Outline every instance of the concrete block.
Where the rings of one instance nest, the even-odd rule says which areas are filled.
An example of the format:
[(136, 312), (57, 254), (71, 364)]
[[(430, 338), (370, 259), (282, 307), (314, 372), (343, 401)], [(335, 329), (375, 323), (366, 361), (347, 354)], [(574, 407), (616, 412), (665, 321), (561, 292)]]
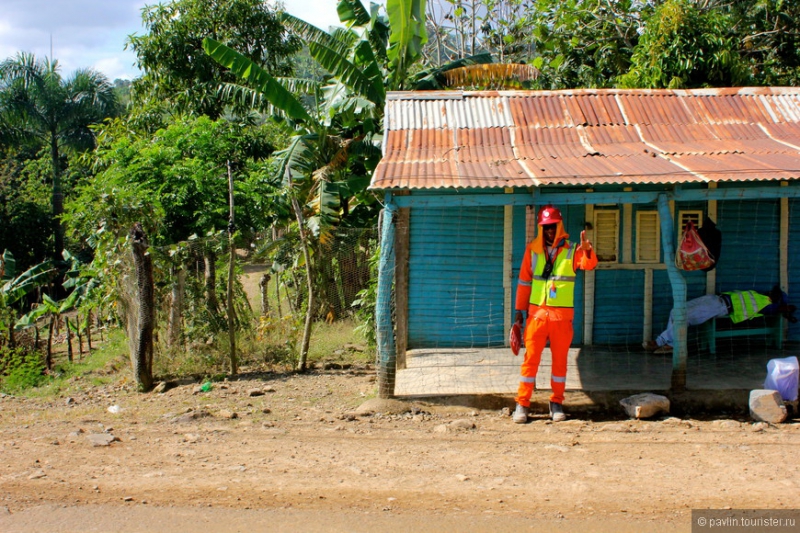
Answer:
[(750, 415), (754, 420), (776, 424), (785, 421), (787, 417), (787, 410), (779, 392), (775, 390), (763, 389), (757, 389), (750, 392), (749, 403)]

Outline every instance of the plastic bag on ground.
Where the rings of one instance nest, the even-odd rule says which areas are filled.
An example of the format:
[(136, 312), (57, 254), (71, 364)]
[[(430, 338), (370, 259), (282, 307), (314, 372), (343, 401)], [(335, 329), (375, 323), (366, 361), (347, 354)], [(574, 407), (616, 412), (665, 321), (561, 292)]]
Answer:
[(800, 373), (800, 367), (797, 356), (772, 359), (767, 363), (767, 375), (763, 388), (778, 391), (784, 401), (796, 401), (798, 398), (798, 377)]

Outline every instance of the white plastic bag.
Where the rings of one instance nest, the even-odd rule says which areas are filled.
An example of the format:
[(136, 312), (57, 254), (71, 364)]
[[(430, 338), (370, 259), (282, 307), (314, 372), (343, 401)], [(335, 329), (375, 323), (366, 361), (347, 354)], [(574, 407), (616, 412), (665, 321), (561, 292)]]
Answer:
[(772, 359), (767, 363), (767, 377), (764, 383), (764, 389), (769, 389), (778, 391), (784, 401), (796, 401), (798, 398), (798, 377), (800, 373), (800, 367), (797, 356)]

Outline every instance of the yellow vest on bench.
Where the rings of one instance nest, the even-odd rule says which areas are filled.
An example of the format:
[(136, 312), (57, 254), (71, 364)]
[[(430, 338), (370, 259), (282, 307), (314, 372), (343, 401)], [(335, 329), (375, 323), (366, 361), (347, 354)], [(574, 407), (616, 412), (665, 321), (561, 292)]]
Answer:
[(731, 298), (732, 310), (729, 316), (733, 323), (737, 323), (757, 317), (763, 316), (758, 312), (771, 303), (770, 298), (755, 291), (735, 291), (723, 293)]

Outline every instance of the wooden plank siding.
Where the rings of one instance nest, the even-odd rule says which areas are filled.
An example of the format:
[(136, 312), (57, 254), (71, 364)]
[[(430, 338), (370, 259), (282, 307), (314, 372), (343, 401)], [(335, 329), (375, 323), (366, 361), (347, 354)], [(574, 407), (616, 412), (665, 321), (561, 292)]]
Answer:
[(412, 208), (410, 215), (409, 253), (408, 349), (438, 347), (481, 347), (502, 346), (505, 340), (503, 294), (503, 241), (504, 207), (479, 206), (461, 209), (445, 208)]
[(717, 267), (717, 292), (754, 289), (766, 292), (780, 281), (780, 223), (779, 199), (762, 199), (749, 201), (718, 202), (719, 215), (718, 228), (722, 233), (722, 251), (720, 261)]
[[(661, 265), (637, 265), (631, 262), (623, 262), (616, 264), (602, 264), (595, 273), (594, 314), (592, 334), (593, 345), (638, 345), (646, 336), (643, 332), (647, 321), (652, 321), (652, 337), (655, 338), (666, 325), (673, 305), (671, 287), (667, 274)], [(717, 226), (723, 234), (723, 248), (720, 262), (713, 275), (716, 282), (716, 292), (752, 289), (766, 291), (780, 281), (780, 200), (776, 199), (716, 201), (713, 206), (718, 212)], [(622, 214), (619, 235), (622, 250), (636, 249), (637, 227), (625, 227), (636, 220), (635, 213), (640, 210), (649, 211), (656, 210), (653, 204), (637, 204), (631, 214), (624, 214), (628, 207), (619, 204)], [(682, 272), (687, 284), (687, 300), (707, 294), (707, 273), (698, 272)], [(677, 218), (680, 211), (695, 210), (709, 212), (707, 202), (679, 202), (674, 205), (675, 234), (680, 235)], [(800, 246), (791, 249), (788, 264), (800, 265)], [(800, 231), (800, 217), (794, 217), (790, 223), (790, 235)], [(792, 324), (789, 331), (789, 340), (800, 339), (800, 327)], [(643, 301), (652, 290), (652, 308), (649, 312)], [(647, 270), (652, 271), (652, 285), (647, 285)], [(800, 275), (800, 267), (796, 267), (788, 276)], [(797, 205), (798, 200), (791, 199), (792, 205)], [(622, 252), (622, 257), (627, 258), (629, 254)]]
[(644, 274), (642, 270), (598, 270), (595, 275), (595, 311), (593, 337), (595, 346), (641, 342), (644, 305)]

